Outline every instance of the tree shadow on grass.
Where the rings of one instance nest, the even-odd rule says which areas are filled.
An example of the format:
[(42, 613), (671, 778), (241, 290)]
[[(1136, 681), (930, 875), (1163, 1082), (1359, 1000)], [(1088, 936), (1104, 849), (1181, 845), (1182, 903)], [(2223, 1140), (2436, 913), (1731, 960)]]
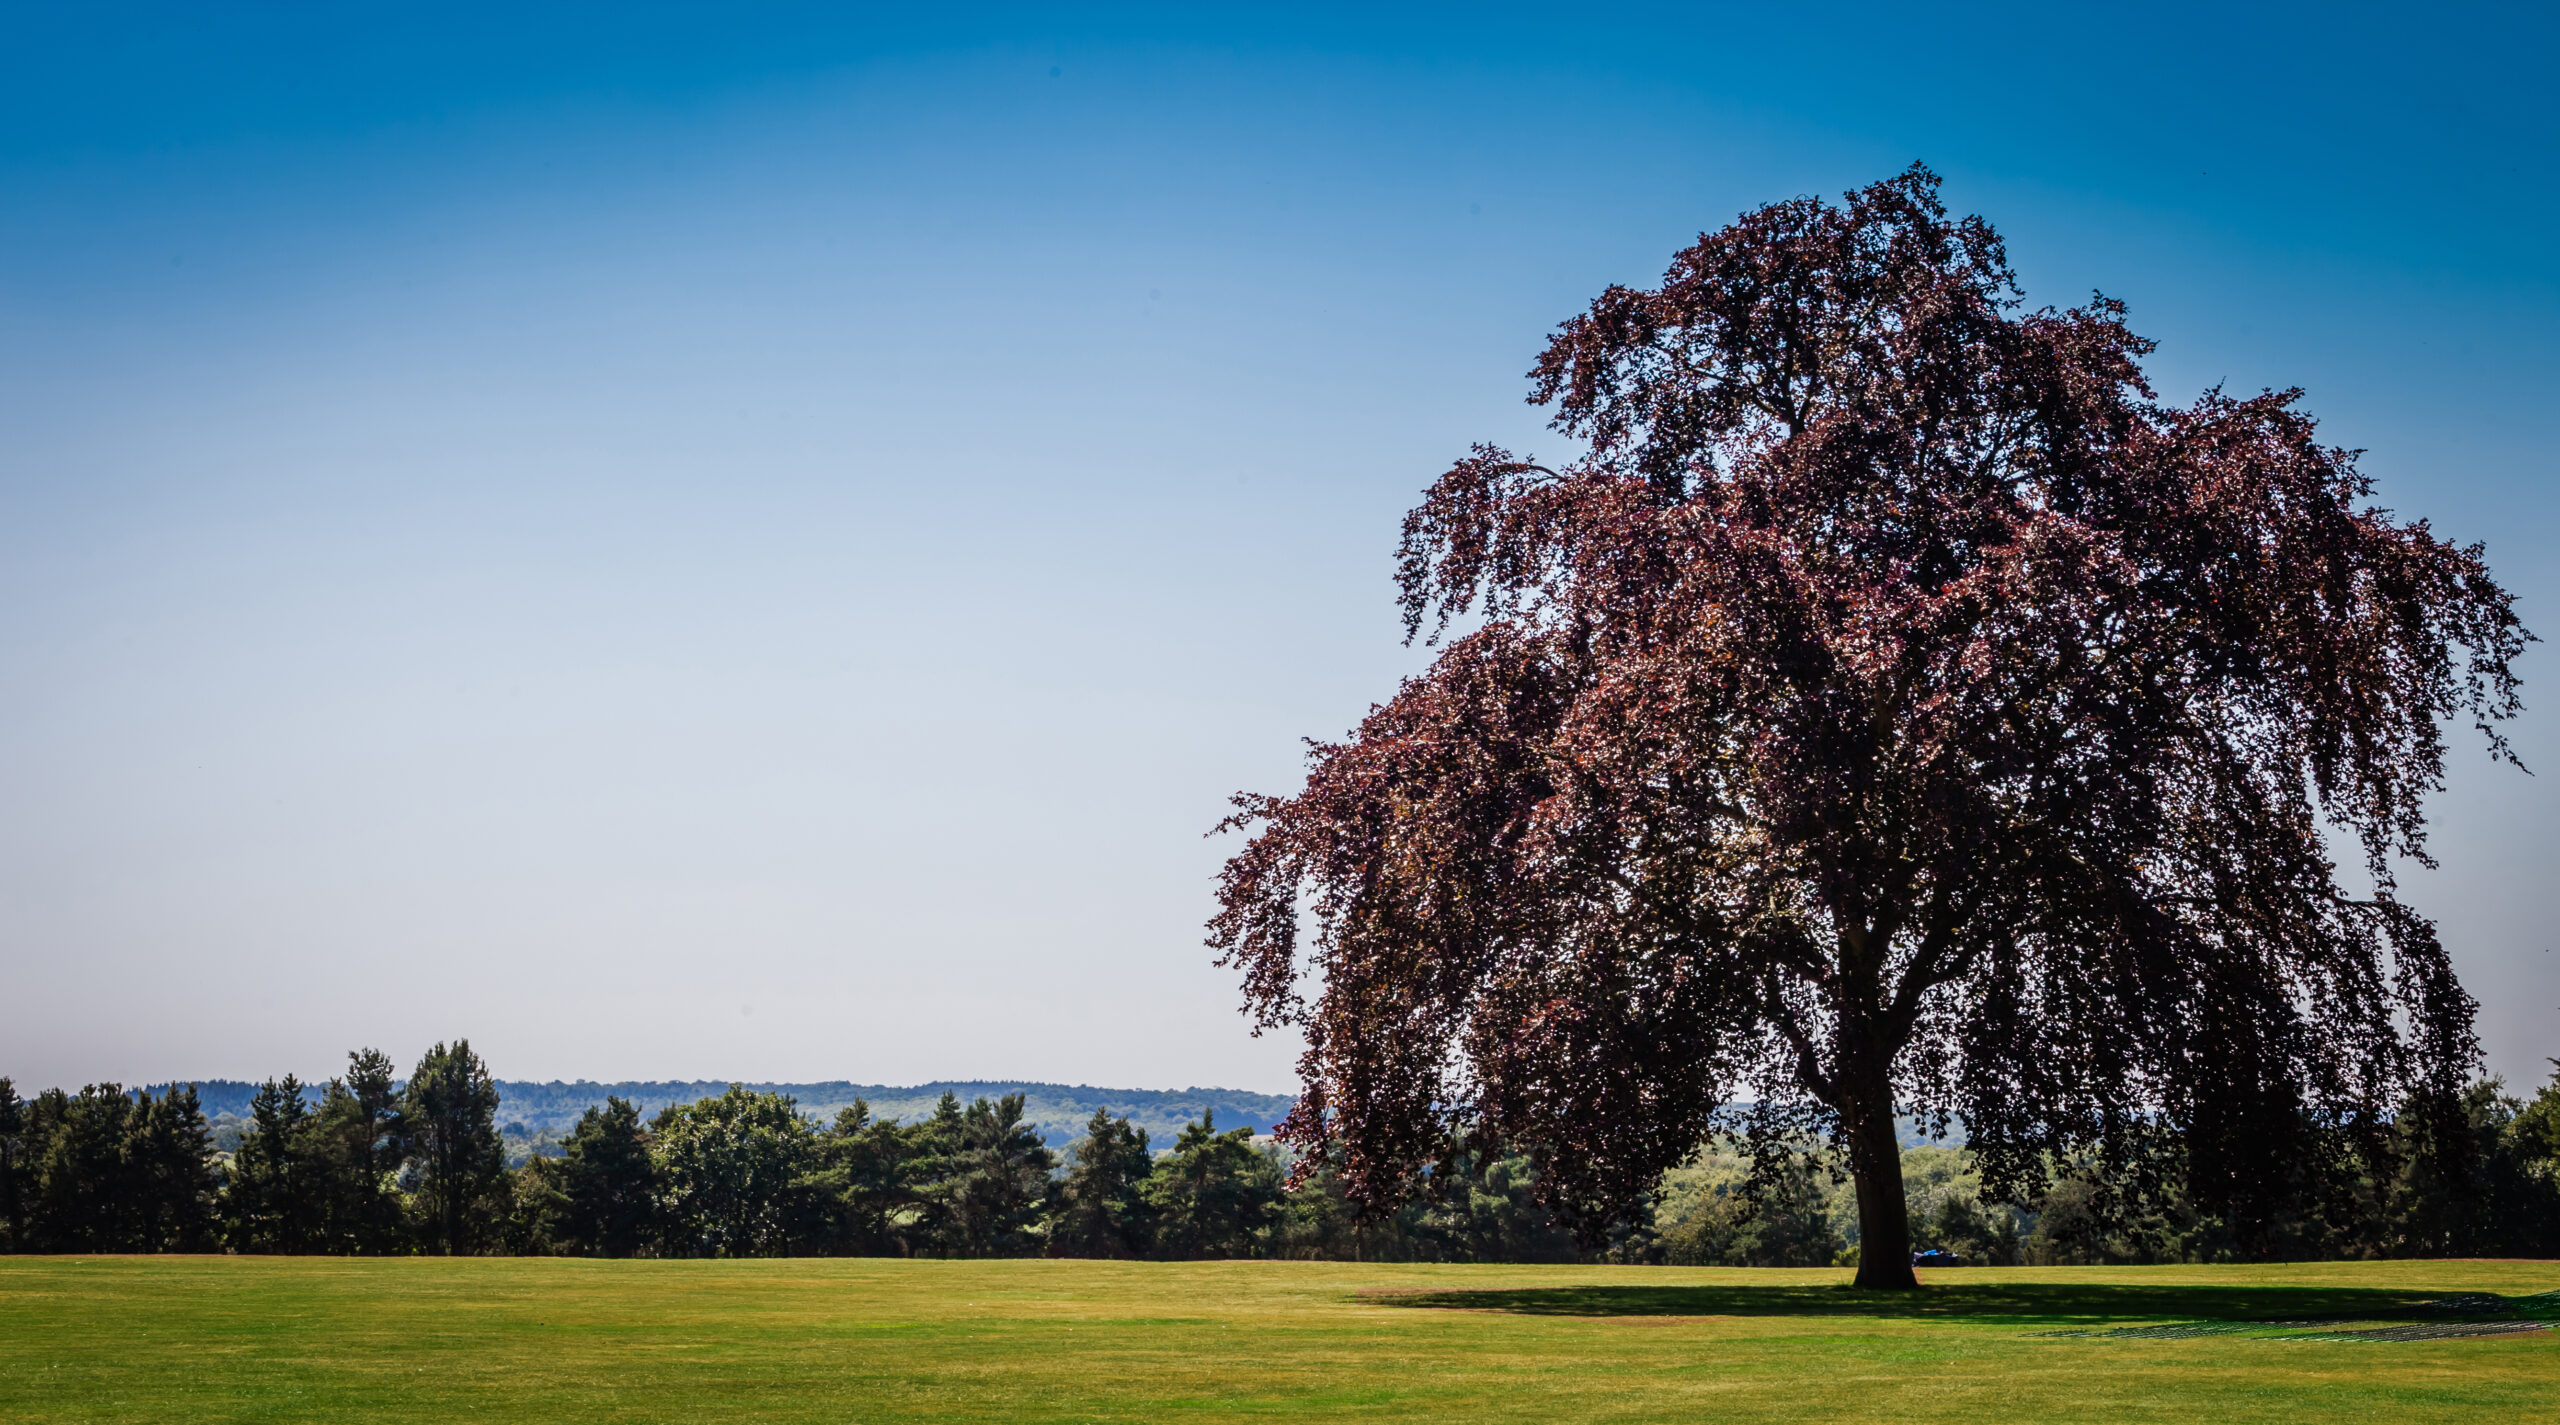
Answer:
[(2134, 1321), (2462, 1320), (2549, 1314), (2551, 1294), (2530, 1298), (2379, 1288), (2073, 1283), (2047, 1284), (1928, 1284), (1913, 1292), (1881, 1292), (1823, 1285), (1713, 1286), (1595, 1286), (1540, 1289), (1363, 1293), (1362, 1301), (1396, 1307), (1582, 1317), (1709, 1316), (1788, 1317), (1872, 1317), (1950, 1321), (1994, 1327), (2070, 1328)]

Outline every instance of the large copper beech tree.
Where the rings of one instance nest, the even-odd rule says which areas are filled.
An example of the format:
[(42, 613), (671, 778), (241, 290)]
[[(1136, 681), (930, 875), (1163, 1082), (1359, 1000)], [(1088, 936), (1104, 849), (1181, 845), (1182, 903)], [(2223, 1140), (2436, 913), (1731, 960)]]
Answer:
[[(1534, 397), (1588, 453), (1551, 469), (1485, 446), (1444, 474), (1406, 520), (1399, 569), (1406, 623), (1441, 651), (1341, 744), (1316, 746), (1298, 795), (1237, 799), (1249, 843), (1225, 867), (1211, 937), (1261, 1023), (1302, 1028), (1304, 1093), (1283, 1131), (1373, 1207), (1395, 1200), (1463, 1141), (1531, 1151), (1549, 1202), (1588, 1227), (1633, 1210), (1709, 1130), (1743, 1127), (1767, 1150), (1816, 1130), (1841, 1146), (1858, 1187), (1862, 1287), (1913, 1283), (1894, 1115), (1959, 1116), (1995, 1191), (2033, 1192), (2049, 1155), (2174, 1134), (2188, 1189), (2239, 1214), (2316, 1134), (2368, 1126), (2453, 1087), (2476, 1059), (2472, 1009), (2426, 919), (2394, 897), (2393, 863), (2424, 858), (2422, 800), (2442, 780), (2444, 720), (2468, 717), (2502, 757), (2524, 632), (2481, 556), (2371, 507), (2352, 452), (2322, 446), (2293, 392), (2160, 405), (2119, 302), (2025, 311), (1992, 228), (1945, 215), (1934, 175), (1918, 167), (1831, 204), (1806, 197), (1757, 210), (1679, 254), (1658, 290), (1611, 289), (1557, 332), (1533, 373)], [(2364, 863), (2342, 886), (2331, 838)]]

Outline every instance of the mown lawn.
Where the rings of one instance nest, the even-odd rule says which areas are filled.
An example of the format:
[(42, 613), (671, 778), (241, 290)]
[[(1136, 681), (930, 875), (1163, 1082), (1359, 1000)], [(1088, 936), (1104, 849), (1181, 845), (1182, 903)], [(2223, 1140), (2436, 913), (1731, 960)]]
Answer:
[[(2464, 1262), (2239, 1267), (1935, 1271), (1918, 1297), (1868, 1297), (1845, 1288), (1845, 1273), (1624, 1268), (884, 1261), (610, 1262), (533, 1259), (0, 1258), (0, 1421), (709, 1421), (1403, 1419), (1566, 1421), (2560, 1421), (2560, 1331), (2395, 1342), (2344, 1335), (2352, 1330), (2559, 1315), (2560, 1262)], [(2036, 1335), (2191, 1322), (2198, 1333), (2174, 1339)]]

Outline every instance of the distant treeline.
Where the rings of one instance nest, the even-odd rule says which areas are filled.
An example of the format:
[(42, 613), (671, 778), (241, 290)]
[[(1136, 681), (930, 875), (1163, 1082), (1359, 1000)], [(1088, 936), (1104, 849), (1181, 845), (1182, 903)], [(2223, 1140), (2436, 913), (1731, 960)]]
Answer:
[[(828, 1119), (859, 1101), (874, 1115), (911, 1119), (932, 1113), (946, 1092), (966, 1103), (982, 1096), (992, 1101), (1018, 1094), (1024, 1098), (1024, 1116), (1048, 1145), (1061, 1150), (1078, 1137), (1097, 1109), (1130, 1120), (1160, 1142), (1170, 1142), (1184, 1126), (1209, 1113), (1228, 1127), (1255, 1126), (1265, 1132), (1287, 1115), (1291, 1097), (1226, 1089), (1132, 1090), (1026, 1081), (953, 1081), (904, 1086), (824, 1082), (745, 1082), (748, 1090), (790, 1096), (804, 1114)], [(513, 1160), (557, 1152), (557, 1143), (587, 1110), (617, 1096), (633, 1104), (644, 1116), (724, 1092), (733, 1081), (528, 1081), (497, 1079), (499, 1125)], [(232, 1148), (260, 1084), (230, 1080), (203, 1080), (193, 1083), (220, 1147)], [(321, 1086), (312, 1083), (304, 1094), (316, 1104)]]
[(1163, 1145), (1129, 1116), (1095, 1109), (1066, 1153), (1049, 1150), (1026, 1116), (1021, 1092), (965, 1102), (948, 1089), (912, 1122), (876, 1114), (859, 1098), (822, 1124), (787, 1094), (735, 1086), (647, 1114), (617, 1094), (582, 1112), (551, 1154), (510, 1166), (499, 1128), (500, 1089), (466, 1041), (432, 1048), (403, 1083), (379, 1051), (351, 1053), (346, 1075), (312, 1087), (290, 1076), (262, 1083), (241, 1102), (235, 1149), (220, 1151), (196, 1086), (134, 1092), (110, 1083), (22, 1098), (0, 1078), (0, 1247), (21, 1252), (467, 1253), (692, 1256), (849, 1255), (1195, 1257), (1357, 1255), (1367, 1249), (1446, 1256), (1573, 1256), (1573, 1244), (1527, 1199), (1525, 1163), (1511, 1180), (1494, 1173), (1499, 1207), (1482, 1222), (1360, 1224), (1326, 1182), (1289, 1192), (1283, 1155), (1244, 1124), (1221, 1130), (1210, 1106)]
[[(1454, 1261), (1606, 1261), (1783, 1266), (1855, 1261), (1855, 1211), (1846, 1184), (1820, 1152), (1761, 1176), (1727, 1143), (1713, 1142), (1664, 1180), (1655, 1210), (1583, 1244), (1534, 1199), (1532, 1163), (1522, 1155), (1457, 1153), (1413, 1201), (1382, 1217), (1356, 1213), (1325, 1170), (1290, 1181), (1285, 1151), (1204, 1111), (1163, 1144), (1127, 1115), (1096, 1108), (1063, 1154), (1044, 1145), (1016, 1092), (967, 1101), (948, 1090), (912, 1121), (877, 1114), (859, 1098), (819, 1122), (788, 1094), (736, 1085), (649, 1113), (617, 1094), (582, 1112), (550, 1154), (512, 1166), (498, 1127), (500, 1091), (466, 1041), (432, 1048), (403, 1082), (379, 1051), (351, 1053), (347, 1073), (313, 1089), (287, 1075), (247, 1096), (235, 1150), (221, 1152), (194, 1087), (132, 1092), (110, 1083), (22, 1098), (0, 1078), (0, 1249), (16, 1252), (468, 1253), (621, 1256), (931, 1255), (1186, 1258), (1251, 1256)], [(2529, 1103), (2477, 1085), (2455, 1119), (2379, 1125), (2358, 1149), (2301, 1165), (2296, 1208), (2280, 1223), (2228, 1224), (2182, 1204), (2172, 1143), (2147, 1163), (2059, 1164), (2053, 1188), (2031, 1208), (1983, 1200), (1964, 1149), (1921, 1145), (1904, 1151), (1915, 1244), (1982, 1264), (2217, 1260), (2257, 1241), (2293, 1258), (2560, 1254), (2560, 1074)]]

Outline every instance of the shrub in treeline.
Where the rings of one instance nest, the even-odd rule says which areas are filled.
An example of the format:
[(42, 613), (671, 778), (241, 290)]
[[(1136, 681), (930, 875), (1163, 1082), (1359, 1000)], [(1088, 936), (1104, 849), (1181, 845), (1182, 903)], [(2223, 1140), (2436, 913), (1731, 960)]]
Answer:
[[(193, 1089), (133, 1093), (110, 1083), (22, 1098), (0, 1078), (0, 1249), (15, 1252), (509, 1253), (608, 1256), (931, 1255), (1190, 1259), (1247, 1256), (1418, 1261), (1647, 1261), (1697, 1265), (1790, 1266), (1855, 1261), (1860, 1245), (1855, 1197), (1833, 1157), (1804, 1153), (1769, 1168), (1740, 1144), (1717, 1140), (1663, 1179), (1649, 1219), (1618, 1224), (1606, 1246), (1589, 1252), (1534, 1198), (1531, 1160), (1462, 1143), (1392, 1212), (1359, 1213), (1332, 1162), (1307, 1163), (1293, 1188), (1282, 1153), (1204, 1115), (1161, 1153), (1130, 1120), (1099, 1111), (1064, 1154), (1052, 1154), (1025, 1120), (1021, 1096), (963, 1104), (951, 1093), (915, 1123), (878, 1119), (860, 1102), (820, 1126), (786, 1096), (737, 1088), (645, 1119), (620, 1097), (587, 1111), (553, 1156), (506, 1168), (489, 1074), (465, 1041), (434, 1047), (401, 1085), (387, 1056), (365, 1050), (315, 1093), (289, 1075), (260, 1086), (235, 1153), (218, 1155)], [(2211, 1261), (2275, 1248), (2294, 1258), (2560, 1254), (2560, 1074), (2530, 1102), (2478, 1084), (2449, 1111), (2408, 1111), (2353, 1140), (2350, 1150), (2297, 1162), (2282, 1209), (2238, 1223), (2187, 1196), (2179, 1140), (2165, 1134), (2131, 1160), (2056, 1164), (2052, 1189), (2031, 1209), (1987, 1199), (1971, 1152), (1919, 1146), (1902, 1153), (1911, 1243), (1983, 1264)]]

